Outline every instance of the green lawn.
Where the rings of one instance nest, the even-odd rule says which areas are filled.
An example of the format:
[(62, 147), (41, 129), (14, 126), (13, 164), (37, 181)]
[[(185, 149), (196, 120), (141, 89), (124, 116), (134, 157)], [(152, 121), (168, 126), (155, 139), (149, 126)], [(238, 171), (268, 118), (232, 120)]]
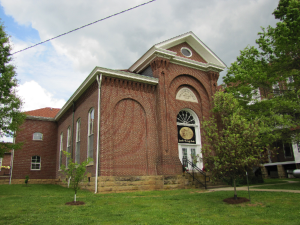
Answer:
[[(298, 178), (284, 178), (278, 179), (280, 178), (276, 178), (274, 179), (270, 178), (268, 179), (264, 179), (264, 184), (271, 184), (284, 183), (288, 183), (288, 181), (299, 181), (300, 183), (300, 179)], [(256, 184), (259, 185), (261, 184)]]
[[(69, 206), (64, 203), (73, 200), (73, 191), (69, 189), (54, 185), (32, 185), (29, 187), (23, 187), (23, 185), (0, 185), (0, 224), (53, 224), (57, 225), (62, 224), (165, 224), (206, 224), (299, 224), (300, 206), (300, 194), (289, 193), (251, 192), (251, 196), (252, 204), (246, 203), (239, 205), (230, 205), (222, 201), (223, 199), (234, 196), (232, 191), (199, 193), (196, 189), (161, 191), (138, 192), (111, 194), (94, 194), (90, 192), (81, 190), (77, 195), (78, 201), (84, 201), (87, 203), (82, 206)], [(248, 197), (248, 192), (238, 191), (238, 197)]]
[(280, 185), (280, 183), (272, 185), (265, 185), (263, 186), (253, 187), (251, 188), (264, 189), (279, 189), (296, 190), (300, 190), (300, 182), (296, 183), (281, 183)]

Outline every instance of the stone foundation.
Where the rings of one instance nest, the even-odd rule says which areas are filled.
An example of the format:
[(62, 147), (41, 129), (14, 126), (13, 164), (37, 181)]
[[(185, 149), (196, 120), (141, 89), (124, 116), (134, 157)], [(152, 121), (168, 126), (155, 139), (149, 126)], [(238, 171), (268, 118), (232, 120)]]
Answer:
[[(200, 187), (194, 183), (189, 175), (172, 175), (168, 176), (164, 175), (159, 176), (104, 176), (98, 177), (98, 188), (97, 193), (107, 193), (130, 192), (136, 191), (159, 190), (183, 189), (190, 188), (198, 188)], [(55, 184), (67, 187), (67, 183), (62, 181), (61, 179), (29, 179), (29, 184)], [(94, 192), (95, 190), (95, 177), (89, 177), (88, 181), (80, 183), (81, 188)], [(13, 179), (11, 184), (24, 184), (25, 179)], [(0, 180), (0, 184), (9, 184), (9, 178), (4, 180)], [(200, 179), (201, 174), (199, 174), (197, 178)]]
[(266, 167), (264, 166), (261, 167), (261, 168), (263, 179), (265, 179), (269, 178), (268, 173), (268, 171)]
[(286, 178), (286, 173), (283, 166), (281, 165), (277, 165), (278, 177), (281, 178)]
[[(29, 179), (28, 182), (28, 184), (60, 184), (61, 181), (58, 179)], [(12, 179), (11, 182), (11, 184), (25, 184), (25, 179)], [(0, 184), (9, 184), (9, 178), (5, 179), (0, 180)]]

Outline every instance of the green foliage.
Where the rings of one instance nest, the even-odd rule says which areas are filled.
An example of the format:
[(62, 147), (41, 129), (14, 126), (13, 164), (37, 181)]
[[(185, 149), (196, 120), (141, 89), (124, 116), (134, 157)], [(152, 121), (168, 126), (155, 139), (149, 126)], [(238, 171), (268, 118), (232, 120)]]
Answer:
[(27, 174), (25, 177), (25, 184), (27, 185), (29, 180), (29, 176)]
[[(273, 14), (279, 21), (274, 29), (270, 26), (262, 29), (257, 40), (258, 48), (249, 46), (242, 50), (236, 62), (232, 63), (224, 80), (227, 85), (226, 91), (233, 94), (246, 111), (245, 118), (250, 121), (254, 121), (257, 117), (262, 128), (260, 134), (264, 143), (272, 143), (278, 140), (282, 140), (287, 143), (294, 141), (300, 140), (300, 129), (294, 129), (300, 126), (300, 27), (300, 0), (280, 0), (277, 9), (274, 10)], [(260, 100), (259, 95), (262, 95), (263, 100)]]
[[(217, 92), (214, 97), (214, 106), (213, 111), (217, 117), (212, 117), (208, 120), (203, 121), (202, 127), (204, 142), (205, 143), (202, 148), (202, 152), (205, 159), (205, 168), (212, 173), (212, 179), (220, 179), (229, 178), (235, 182), (241, 173), (252, 170), (253, 167), (257, 167), (265, 160), (266, 156), (265, 149), (261, 142), (261, 137), (259, 136), (261, 128), (257, 119), (250, 122), (245, 118), (245, 111), (239, 104), (232, 94), (221, 92)], [(234, 183), (234, 185), (236, 191), (236, 186)]]
[(86, 167), (92, 160), (93, 159), (89, 158), (85, 161), (84, 161), (80, 164), (76, 163), (75, 164), (70, 156), (71, 154), (65, 151), (63, 151), (63, 152), (69, 160), (68, 161), (68, 167), (67, 167), (64, 165), (61, 166), (61, 169), (64, 174), (65, 176), (66, 174), (66, 178), (70, 180), (70, 185), (73, 189), (75, 193), (75, 196), (74, 201), (76, 201), (76, 196), (77, 192), (80, 188), (79, 183), (84, 180), (85, 176), (86, 177), (85, 173), (86, 171)]
[[(15, 68), (11, 63), (12, 60), (10, 52), (11, 48), (9, 44), (9, 39), (5, 31), (3, 26), (0, 21), (0, 137), (11, 137), (15, 136), (15, 133), (23, 122), (26, 116), (20, 111), (22, 103), (19, 97), (16, 95), (15, 90), (17, 84)], [(0, 143), (0, 157), (3, 157), (4, 153), (9, 151), (12, 149), (19, 149), (21, 146), (21, 144), (4, 143)]]

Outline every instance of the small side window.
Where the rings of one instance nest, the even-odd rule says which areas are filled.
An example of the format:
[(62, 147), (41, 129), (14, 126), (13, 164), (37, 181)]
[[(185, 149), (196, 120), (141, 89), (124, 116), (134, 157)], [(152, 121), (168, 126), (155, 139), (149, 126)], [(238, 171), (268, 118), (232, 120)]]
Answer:
[(39, 156), (32, 156), (31, 165), (31, 170), (40, 170), (41, 168), (41, 157)]
[(33, 140), (43, 140), (43, 134), (39, 132), (37, 132), (33, 134)]

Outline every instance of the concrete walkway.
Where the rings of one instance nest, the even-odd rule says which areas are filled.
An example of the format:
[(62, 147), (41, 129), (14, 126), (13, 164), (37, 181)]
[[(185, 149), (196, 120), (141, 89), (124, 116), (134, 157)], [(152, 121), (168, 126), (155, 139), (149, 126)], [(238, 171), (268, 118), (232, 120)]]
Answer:
[[(278, 185), (287, 184), (285, 183), (279, 183), (277, 184), (270, 184), (260, 185), (250, 186), (250, 191), (259, 191), (276, 192), (285, 192), (296, 193), (300, 193), (300, 190), (296, 190), (278, 189), (259, 189), (255, 187), (265, 186), (274, 185)], [(233, 191), (234, 189), (234, 187), (225, 187), (221, 188), (218, 188), (208, 189), (209, 192), (218, 191)], [(244, 186), (240, 187), (236, 187), (236, 190), (239, 191), (248, 191), (248, 186)], [(297, 181), (290, 181), (286, 180), (289, 181), (286, 183), (300, 183)]]

